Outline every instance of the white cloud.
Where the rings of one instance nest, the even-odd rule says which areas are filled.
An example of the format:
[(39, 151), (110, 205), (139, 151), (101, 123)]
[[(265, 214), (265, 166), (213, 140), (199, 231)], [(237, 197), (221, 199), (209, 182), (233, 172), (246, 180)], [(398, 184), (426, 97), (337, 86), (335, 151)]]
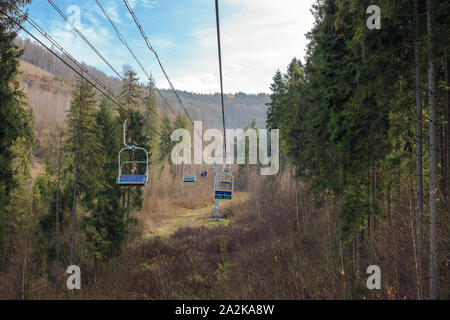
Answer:
[(152, 46), (153, 46), (159, 49), (163, 49), (165, 48), (172, 47), (173, 45), (173, 41), (169, 39), (156, 36), (152, 38), (151, 41)]
[(149, 0), (142, 0), (142, 1), (141, 5), (146, 8), (153, 8), (157, 5), (157, 1)]
[[(83, 62), (89, 65), (99, 67), (112, 76), (116, 76), (92, 50), (84, 41), (84, 40), (73, 31), (71, 27), (62, 21), (53, 21), (50, 31), (51, 36), (64, 48), (70, 52), (79, 62)], [(94, 19), (88, 18), (90, 24), (81, 22), (80, 30), (83, 34), (106, 58), (118, 72), (121, 72), (121, 67), (123, 63), (123, 56), (129, 53), (121, 46), (113, 45), (117, 41), (114, 34), (109, 30), (107, 25)], [(39, 37), (44, 43), (48, 42)]]
[[(225, 92), (236, 92), (241, 91), (250, 93), (267, 92), (277, 69), (284, 70), (293, 57), (301, 58), (305, 55), (306, 41), (305, 34), (313, 27), (313, 18), (309, 10), (315, 0), (281, 0), (277, 1), (261, 0), (223, 0), (229, 6), (234, 7), (234, 15), (222, 17), (221, 24), (222, 50)], [(208, 29), (189, 30), (194, 37), (190, 50), (190, 58), (175, 68), (167, 70), (176, 89), (205, 93), (214, 93), (220, 91), (216, 31), (215, 26)], [(119, 43), (116, 35), (107, 22), (94, 2), (83, 8), (81, 19), (81, 29), (84, 34), (120, 73), (124, 62), (131, 63), (139, 73), (139, 68), (133, 61), (125, 47)], [(78, 60), (97, 67), (111, 75), (114, 75), (100, 58), (69, 28), (62, 19), (55, 18), (50, 25), (50, 34)], [(168, 84), (154, 58), (147, 50), (131, 19), (126, 20), (119, 8), (110, 2), (101, 0), (113, 20), (118, 23), (123, 18), (120, 28), (125, 35), (127, 30), (123, 25), (130, 22), (132, 29), (129, 43), (148, 70), (153, 70), (157, 85), (163, 88), (168, 88)], [(152, 35), (149, 40), (157, 48), (174, 48), (176, 39)], [(157, 2), (150, 0), (135, 1), (129, 0), (131, 4), (146, 5), (153, 5)], [(166, 56), (162, 56), (163, 64), (167, 69)], [(210, 12), (213, 20), (214, 11)], [(181, 38), (184, 34), (178, 34)]]
[(157, 4), (158, 2), (154, 0), (128, 0), (128, 2), (131, 8), (133, 9), (138, 5), (149, 9), (154, 8)]
[[(260, 0), (225, 0), (227, 5), (236, 6), (236, 13), (229, 17), (221, 20), (222, 53), (224, 77), (224, 92), (235, 92), (242, 91), (251, 93), (268, 92), (273, 77), (277, 69), (285, 69), (293, 57), (304, 58), (307, 41), (305, 35), (313, 26), (314, 20), (310, 9), (315, 0), (282, 0), (278, 1)], [(198, 30), (193, 33), (196, 39), (194, 58), (186, 63), (185, 68), (172, 73), (173, 82), (176, 88), (189, 91), (209, 93), (220, 91), (218, 65), (217, 42), (215, 27), (204, 30)], [(157, 78), (157, 84), (167, 88), (166, 81), (162, 78)]]
[(120, 15), (119, 14), (117, 10), (117, 6), (114, 4), (112, 4), (108, 3), (108, 6), (104, 9), (108, 12), (107, 13), (113, 22), (117, 23), (121, 23)]

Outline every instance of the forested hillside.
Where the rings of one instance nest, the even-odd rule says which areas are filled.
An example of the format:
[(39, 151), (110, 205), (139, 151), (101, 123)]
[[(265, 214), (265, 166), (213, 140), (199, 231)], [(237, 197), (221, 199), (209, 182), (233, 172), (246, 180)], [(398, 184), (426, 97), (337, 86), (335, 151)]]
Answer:
[[(240, 92), (238, 93), (225, 95), (224, 100), (226, 107), (226, 124), (227, 128), (243, 128), (249, 125), (255, 119), (257, 128), (264, 128), (266, 124), (266, 116), (267, 104), (270, 100), (268, 94), (248, 94)], [(202, 94), (185, 92), (181, 91), (179, 95), (186, 106), (189, 112), (193, 114), (195, 119), (203, 120), (205, 126), (213, 128), (222, 128), (221, 118), (217, 117), (217, 113), (220, 112), (220, 94)], [(176, 105), (175, 97), (169, 90), (162, 90), (165, 96), (172, 105)], [(163, 105), (161, 101), (159, 105)]]

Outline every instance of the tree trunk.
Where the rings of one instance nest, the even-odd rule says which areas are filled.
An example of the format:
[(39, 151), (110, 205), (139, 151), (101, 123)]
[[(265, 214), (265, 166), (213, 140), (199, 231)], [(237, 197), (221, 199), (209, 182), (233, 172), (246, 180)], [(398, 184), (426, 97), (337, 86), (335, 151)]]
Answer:
[(26, 272), (27, 264), (28, 244), (28, 226), (26, 226), (25, 231), (25, 237), (24, 250), (24, 254), (22, 268), (22, 278), (21, 297), (23, 301), (25, 298), (25, 286)]
[(386, 197), (387, 205), (387, 215), (389, 219), (391, 215), (391, 195), (392, 181), (390, 181), (387, 188), (387, 193)]
[(59, 222), (59, 203), (60, 187), (61, 165), (61, 152), (62, 138), (63, 134), (61, 131), (60, 136), (58, 151), (58, 178), (57, 183), (56, 206), (55, 210), (56, 232), (56, 255), (54, 275), (54, 281), (53, 288), (54, 294), (56, 294), (58, 278), (59, 261), (60, 249), (60, 245)]
[[(400, 210), (401, 212), (400, 200), (401, 194), (404, 192), (398, 187), (394, 191), (394, 208), (392, 217), (393, 221), (391, 221), (394, 225), (392, 229), (390, 224), (390, 235), (392, 235), (392, 244), (393, 254), (395, 286), (396, 290), (396, 296), (397, 298), (400, 291), (399, 270), (399, 252), (400, 248), (399, 241), (399, 237), (400, 229), (399, 231)], [(398, 166), (395, 171), (395, 180), (394, 185), (396, 186), (400, 186), (401, 176), (401, 170)], [(395, 150), (398, 152), (399, 150), (399, 140), (397, 137)]]
[(375, 194), (376, 196), (375, 189), (375, 162), (373, 159), (371, 162), (370, 189), (370, 193), (371, 192), (370, 196), (372, 200), (371, 206), (370, 227), (370, 250), (372, 255), (373, 255), (373, 251), (375, 235)]
[[(446, 137), (445, 150), (444, 152), (446, 155), (444, 163), (445, 171), (445, 180), (443, 194), (444, 192), (444, 198), (446, 201), (447, 208), (448, 208), (450, 199), (448, 197), (450, 186), (450, 118), (449, 97), (449, 93), (448, 95), (449, 90), (446, 90), (445, 96), (446, 114), (446, 131), (445, 135)], [(447, 88), (448, 86), (448, 61), (447, 52), (445, 52), (445, 59), (444, 70), (445, 82)]]
[(76, 152), (75, 159), (75, 177), (73, 193), (72, 217), (72, 233), (71, 250), (70, 261), (70, 265), (73, 265), (74, 261), (75, 249), (75, 241), (76, 219), (76, 213), (77, 197), (78, 175), (79, 177), (78, 159), (79, 155)]
[(331, 252), (332, 244), (330, 226), (330, 222), (329, 203), (328, 192), (329, 192), (328, 188), (326, 188), (325, 199), (326, 212), (327, 220), (327, 229), (328, 237), (327, 252), (327, 259), (330, 259), (331, 262)]
[(342, 242), (340, 238), (338, 238), (339, 248), (340, 261), (341, 267), (342, 285), (342, 299), (345, 299), (346, 295), (346, 273), (344, 263), (343, 250), (343, 246)]
[(429, 271), (430, 275), (429, 290), (429, 298), (434, 301), (437, 297), (436, 269), (437, 249), (437, 232), (436, 228), (437, 222), (437, 155), (436, 132), (436, 120), (435, 91), (436, 87), (435, 76), (435, 68), (433, 52), (432, 27), (431, 15), (432, 9), (432, 0), (427, 0), (427, 21), (428, 43), (428, 58), (429, 62), (428, 77), (429, 122), (429, 147), (430, 169), (430, 266)]
[(362, 231), (358, 231), (356, 235), (356, 269), (358, 274), (358, 278), (361, 278), (363, 274), (362, 263)]
[(296, 210), (296, 214), (297, 230), (299, 234), (300, 232), (300, 228), (301, 224), (300, 223), (299, 208), (298, 185), (297, 180), (293, 173), (293, 167), (291, 167), (291, 180), (293, 184), (295, 193)]
[(419, 0), (414, 0), (415, 37), (414, 49), (415, 55), (415, 78), (416, 100), (416, 221), (415, 225), (416, 243), (416, 255), (417, 260), (416, 262), (419, 282), (417, 284), (419, 289), (420, 295), (417, 299), (422, 299), (421, 295), (422, 263), (423, 265), (422, 250), (422, 228), (423, 206), (423, 175), (422, 144), (422, 96), (421, 73), (419, 50), (420, 33), (419, 32)]
[(411, 190), (409, 200), (410, 206), (409, 204), (410, 222), (410, 227), (412, 238), (412, 240), (414, 255), (415, 275), (416, 279), (416, 287), (417, 299), (422, 301), (421, 275), (420, 277), (419, 268), (419, 263), (418, 265), (419, 260), (417, 256), (417, 251), (416, 236), (413, 219), (414, 221), (413, 214), (413, 190)]

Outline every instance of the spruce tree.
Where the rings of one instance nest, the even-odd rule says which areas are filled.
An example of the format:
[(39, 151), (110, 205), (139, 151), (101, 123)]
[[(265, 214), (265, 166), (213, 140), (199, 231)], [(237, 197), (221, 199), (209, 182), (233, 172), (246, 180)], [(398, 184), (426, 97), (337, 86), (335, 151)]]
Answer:
[[(32, 146), (34, 139), (32, 111), (28, 105), (25, 96), (19, 87), (18, 77), (19, 73), (19, 59), (22, 53), (12, 42), (16, 36), (16, 27), (5, 17), (0, 14), (0, 118), (1, 122), (0, 133), (0, 254), (2, 258), (6, 258), (5, 251), (8, 246), (12, 226), (16, 225), (17, 213), (13, 214), (10, 209), (15, 206), (12, 194), (16, 192), (25, 181), (29, 173), (29, 168), (31, 157)], [(2, 1), (0, 5), (1, 9), (14, 16), (13, 6), (22, 6), (32, 1)], [(6, 262), (2, 259), (0, 263), (0, 267)]]
[(170, 138), (172, 133), (173, 129), (171, 125), (171, 122), (167, 114), (164, 114), (162, 118), (161, 133), (161, 135), (159, 145), (159, 161), (163, 162), (170, 159), (171, 152), (173, 144), (173, 143)]
[(96, 125), (98, 129), (98, 140), (101, 147), (101, 153), (105, 155), (102, 174), (98, 176), (99, 181), (104, 187), (96, 192), (96, 204), (90, 215), (84, 217), (83, 226), (91, 250), (90, 254), (94, 259), (96, 265), (108, 258), (118, 255), (122, 249), (126, 231), (125, 226), (124, 215), (125, 211), (121, 204), (120, 197), (121, 193), (116, 181), (118, 170), (117, 154), (121, 148), (121, 136), (117, 134), (116, 120), (109, 102), (105, 99), (103, 99), (96, 117)]
[(73, 263), (75, 258), (75, 242), (77, 214), (77, 201), (80, 200), (83, 205), (88, 209), (94, 209), (96, 201), (96, 196), (104, 187), (99, 179), (104, 173), (104, 153), (102, 153), (102, 147), (98, 140), (99, 132), (96, 123), (96, 101), (94, 88), (88, 82), (83, 80), (79, 80), (73, 92), (73, 97), (69, 111), (66, 119), (68, 136), (65, 148), (66, 153), (69, 157), (66, 170), (72, 174), (72, 184), (73, 188), (72, 195), (72, 233), (71, 256), (70, 262)]
[(147, 144), (150, 146), (149, 150), (149, 157), (153, 156), (158, 147), (157, 143), (158, 141), (158, 137), (155, 132), (159, 128), (158, 123), (158, 112), (157, 103), (155, 95), (155, 86), (152, 79), (147, 85), (145, 89), (145, 95), (143, 100), (144, 110), (143, 114), (146, 125), (145, 130), (145, 134), (148, 138)]

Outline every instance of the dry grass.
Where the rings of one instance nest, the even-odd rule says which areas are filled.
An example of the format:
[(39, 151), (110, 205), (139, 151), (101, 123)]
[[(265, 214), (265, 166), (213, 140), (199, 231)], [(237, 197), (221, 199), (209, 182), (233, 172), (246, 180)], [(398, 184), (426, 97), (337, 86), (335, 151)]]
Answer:
[[(76, 299), (417, 299), (417, 293), (411, 221), (411, 195), (398, 192), (391, 215), (379, 215), (374, 245), (369, 249), (367, 235), (364, 231), (364, 268), (372, 264), (380, 265), (382, 273), (382, 290), (370, 291), (365, 286), (366, 275), (357, 278), (355, 263), (355, 247), (353, 242), (340, 240), (338, 206), (334, 199), (314, 206), (303, 183), (296, 181), (287, 171), (280, 177), (262, 177), (252, 170), (237, 178), (237, 199), (231, 202), (221, 201), (222, 210), (229, 218), (226, 223), (210, 223), (205, 219), (213, 213), (212, 200), (213, 173), (194, 184), (185, 184), (166, 168), (153, 168), (151, 180), (144, 193), (144, 207), (142, 211), (133, 213), (141, 222), (142, 239), (129, 245), (122, 255), (96, 270), (83, 265), (83, 289), (75, 294)], [(438, 270), (440, 297), (448, 298), (449, 277), (447, 256), (448, 248), (448, 214), (440, 217), (440, 233)], [(65, 299), (74, 297), (62, 290), (54, 297), (47, 280), (41, 278), (30, 281), (25, 296), (34, 299), (58, 298)], [(20, 275), (14, 272), (6, 283), (2, 295), (20, 297)], [(422, 290), (426, 299), (428, 270), (424, 262)], [(64, 277), (59, 284), (61, 289), (64, 285)], [(425, 230), (424, 241), (429, 241)], [(425, 248), (424, 259), (426, 263), (427, 252)]]
[[(167, 165), (165, 166), (156, 166), (152, 168), (149, 184), (144, 190), (144, 200), (143, 209), (135, 214), (142, 223), (142, 232), (145, 238), (148, 239), (156, 236), (167, 237), (175, 233), (179, 227), (198, 227), (215, 225), (216, 223), (208, 221), (208, 218), (212, 216), (214, 212), (214, 190), (213, 190), (215, 170), (208, 170), (208, 176), (204, 178), (197, 176), (197, 183), (185, 183), (182, 181), (181, 168), (171, 170)], [(220, 206), (221, 212), (226, 212), (227, 208), (238, 203), (248, 200), (249, 196), (246, 192), (237, 192), (233, 200), (229, 201), (222, 201)]]
[[(365, 264), (378, 264), (382, 271), (382, 290), (370, 291), (365, 286), (365, 274), (359, 280), (356, 275), (353, 241), (345, 242), (340, 239), (336, 202), (330, 201), (318, 207), (313, 206), (303, 184), (295, 182), (286, 172), (281, 178), (271, 177), (263, 178), (252, 172), (241, 178), (248, 183), (246, 191), (251, 195), (249, 200), (228, 207), (231, 223), (207, 227), (199, 226), (181, 228), (171, 236), (163, 239), (156, 237), (127, 252), (108, 266), (97, 280), (80, 293), (79, 298), (140, 299), (411, 299), (417, 299), (411, 236), (408, 215), (400, 203), (395, 214), (390, 217), (379, 217), (376, 244), (370, 254), (368, 248), (364, 248)], [(439, 268), (441, 296), (447, 297), (446, 289), (449, 283), (448, 269)], [(440, 249), (445, 251), (447, 245), (444, 238)]]
[[(133, 214), (140, 218), (143, 238), (129, 245), (122, 255), (96, 270), (83, 265), (83, 288), (74, 295), (78, 299), (417, 299), (417, 292), (411, 227), (410, 196), (399, 197), (390, 216), (379, 216), (374, 246), (369, 250), (366, 232), (364, 238), (364, 268), (371, 264), (380, 265), (382, 273), (382, 290), (369, 291), (365, 285), (366, 275), (357, 278), (355, 263), (355, 247), (353, 241), (340, 240), (337, 204), (334, 199), (314, 207), (303, 183), (295, 181), (287, 171), (280, 177), (262, 177), (252, 170), (238, 178), (238, 198), (226, 207), (221, 200), (222, 210), (229, 218), (226, 223), (209, 223), (205, 218), (212, 214), (212, 178), (187, 186), (165, 168), (160, 171), (153, 169), (152, 180), (144, 194), (144, 210)], [(446, 256), (448, 245), (448, 215), (440, 218), (439, 290), (441, 298), (448, 298), (449, 277)], [(65, 299), (74, 297), (62, 290), (54, 297), (48, 284), (39, 277), (27, 290), (27, 297), (34, 299), (58, 298)], [(17, 296), (21, 290), (15, 286), (21, 281), (18, 277), (8, 280), (10, 293)], [(425, 265), (423, 275), (423, 292), (426, 299), (428, 270)], [(59, 287), (65, 286), (63, 277)]]

